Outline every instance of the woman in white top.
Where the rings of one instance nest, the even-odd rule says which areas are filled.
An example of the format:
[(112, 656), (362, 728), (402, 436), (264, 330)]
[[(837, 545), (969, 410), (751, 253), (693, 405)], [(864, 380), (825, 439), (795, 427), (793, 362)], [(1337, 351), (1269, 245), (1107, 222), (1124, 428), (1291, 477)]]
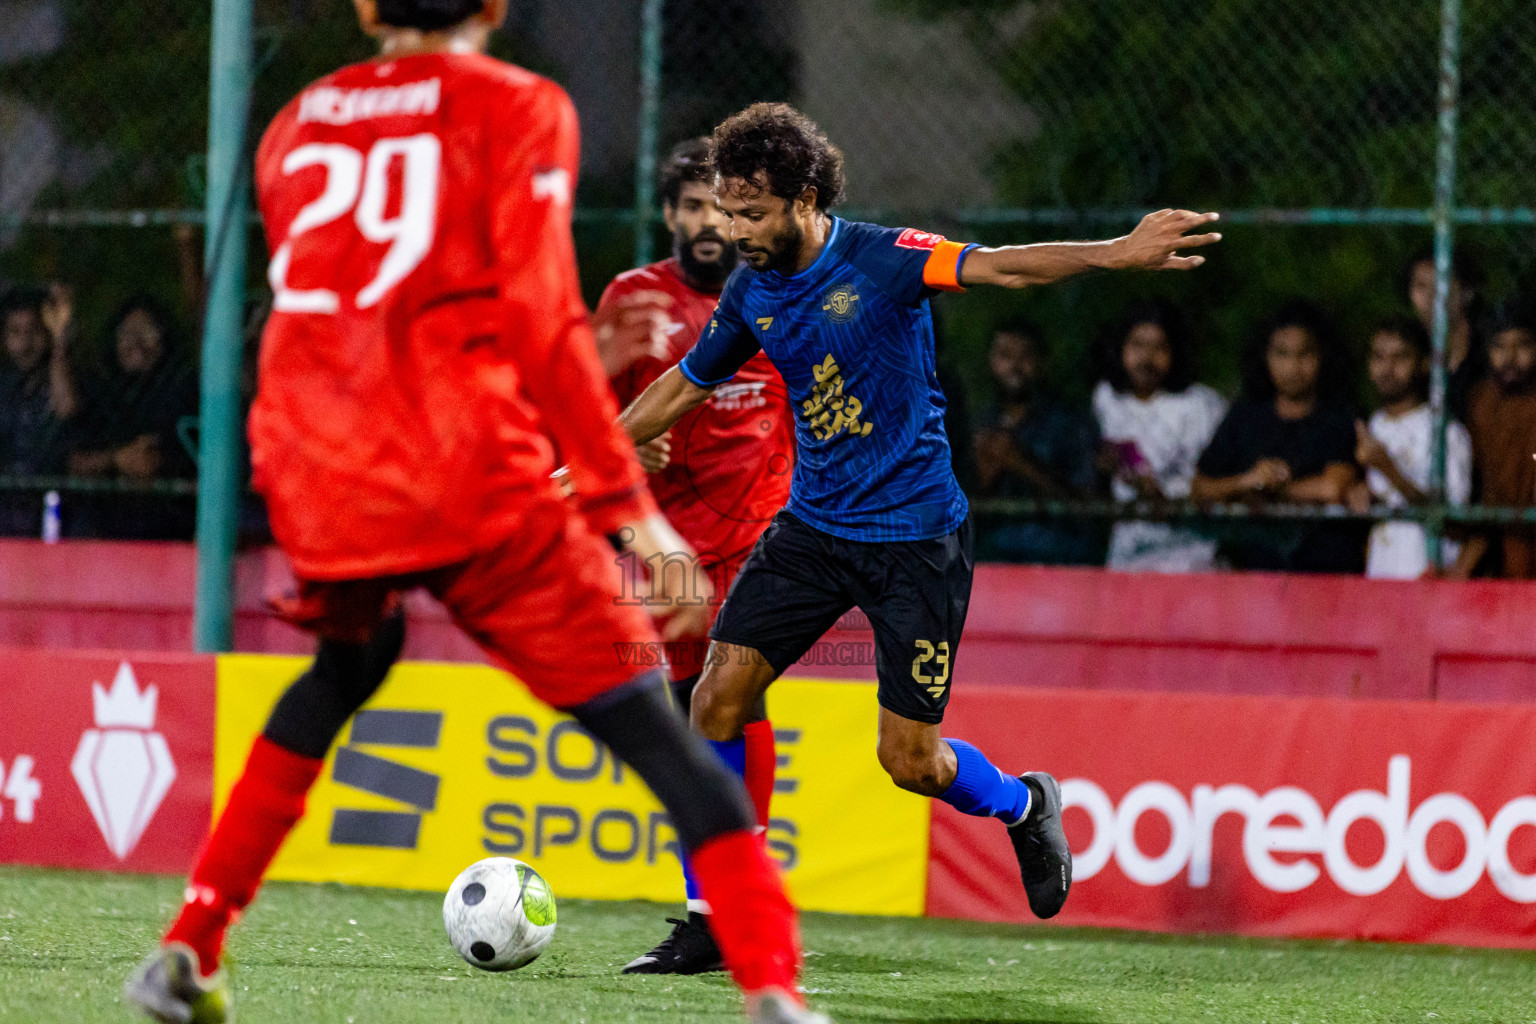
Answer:
[[(1178, 309), (1164, 303), (1151, 303), (1134, 308), (1106, 338), (1102, 379), (1094, 391), (1093, 406), (1114, 468), (1113, 493), (1117, 500), (1188, 498), (1198, 459), (1226, 413), (1226, 402), (1211, 388), (1194, 382), (1191, 344)], [(1130, 571), (1191, 572), (1216, 568), (1216, 542), (1191, 529), (1168, 524), (1132, 521), (1115, 524), (1109, 549), (1108, 568)]]

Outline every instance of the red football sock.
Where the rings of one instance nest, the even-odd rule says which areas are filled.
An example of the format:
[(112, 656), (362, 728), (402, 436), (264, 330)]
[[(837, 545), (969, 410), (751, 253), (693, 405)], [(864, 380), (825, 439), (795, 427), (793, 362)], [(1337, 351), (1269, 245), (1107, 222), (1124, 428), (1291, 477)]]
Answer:
[(294, 825), (303, 816), (306, 794), (320, 773), (323, 762), (293, 753), (263, 737), (257, 737), (246, 765), (215, 828), (206, 843), (190, 876), (185, 907), (165, 937), (165, 942), (184, 942), (196, 952), (204, 975), (217, 971), (225, 930), (254, 897), (263, 875)]
[(711, 905), (710, 926), (730, 973), (744, 992), (751, 994), (771, 988), (781, 989), (798, 1000), (796, 981), (800, 964), (800, 944), (796, 914), (784, 891), (782, 881), (759, 838), (742, 830), (715, 837), (692, 853), (692, 865), (704, 897)]
[(764, 829), (768, 826), (770, 818), (770, 803), (773, 792), (777, 758), (773, 729), (768, 719), (749, 723), (744, 728), (745, 744), (745, 784), (754, 807), (758, 822)]

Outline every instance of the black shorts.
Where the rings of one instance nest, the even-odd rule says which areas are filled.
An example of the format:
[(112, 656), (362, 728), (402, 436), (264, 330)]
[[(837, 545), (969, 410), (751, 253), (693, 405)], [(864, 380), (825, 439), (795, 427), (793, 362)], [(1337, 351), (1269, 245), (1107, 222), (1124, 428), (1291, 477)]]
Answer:
[(854, 606), (864, 612), (872, 626), (880, 706), (906, 719), (927, 723), (941, 722), (948, 701), (953, 665), (968, 609), (973, 576), (972, 527), (969, 516), (956, 532), (930, 540), (876, 543), (847, 540), (813, 528), (786, 511), (780, 511), (736, 577), (710, 635), (713, 640), (754, 649), (767, 659), (777, 676), (800, 659)]

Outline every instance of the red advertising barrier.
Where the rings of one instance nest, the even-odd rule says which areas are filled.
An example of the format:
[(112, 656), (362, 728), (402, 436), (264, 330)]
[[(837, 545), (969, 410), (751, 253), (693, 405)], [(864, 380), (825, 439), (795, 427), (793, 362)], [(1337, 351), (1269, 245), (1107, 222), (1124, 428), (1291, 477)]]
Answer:
[[(1062, 780), (1076, 868), (1072, 895), (1058, 920), (1061, 924), (1279, 936), (1321, 936), (1536, 948), (1536, 708), (1417, 702), (1232, 697), (957, 687), (945, 723), (946, 733), (975, 742), (1006, 770), (1047, 769)], [(969, 818), (934, 803), (927, 913), (996, 921), (1031, 921), (1011, 850), (994, 821)]]
[(209, 827), (212, 811), (215, 692), (215, 659), (193, 656), (81, 654), (46, 651), (0, 650), (0, 862), (111, 870), (178, 873), (187, 870)]
[[(1536, 584), (1521, 582), (1376, 581), (1359, 578), (1226, 573), (1182, 576), (981, 564), (977, 570), (964, 642), (953, 667), (957, 691), (978, 683), (1045, 688), (1219, 693), (1269, 696), (1468, 700), (1510, 702), (1536, 701), (1536, 631), (1529, 628)], [(0, 540), (0, 647), (189, 651), (196, 553), (190, 544)], [(314, 640), (271, 616), (265, 598), (293, 585), (286, 561), (275, 549), (242, 553), (237, 564), (235, 648), (249, 652), (310, 654)], [(854, 612), (792, 672), (803, 677), (873, 679), (874, 647), (867, 621)], [(432, 600), (416, 594), (408, 605), (407, 657), (420, 660), (483, 662), (483, 655)]]

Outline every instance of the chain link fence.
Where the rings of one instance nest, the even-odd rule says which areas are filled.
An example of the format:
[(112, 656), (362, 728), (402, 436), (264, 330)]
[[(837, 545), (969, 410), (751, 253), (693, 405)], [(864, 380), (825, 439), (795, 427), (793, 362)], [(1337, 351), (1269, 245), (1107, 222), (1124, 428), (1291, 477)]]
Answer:
[[(1026, 318), (1047, 344), (1050, 385), (1083, 413), (1105, 367), (1095, 357), (1105, 333), (1131, 305), (1162, 299), (1181, 309), (1197, 344), (1197, 377), (1230, 397), (1241, 391), (1246, 351), (1269, 316), (1292, 299), (1315, 303), (1344, 348), (1348, 398), (1363, 417), (1376, 401), (1364, 367), (1372, 325), (1393, 314), (1412, 314), (1412, 268), (1432, 256), (1438, 176), (1454, 179), (1453, 205), (1445, 213), (1469, 290), (1474, 343), (1484, 313), (1524, 295), (1533, 267), (1530, 161), (1536, 141), (1536, 8), (1510, 0), (1351, 5), (1305, 0), (1279, 5), (1256, 0), (843, 0), (818, 4), (761, 4), (790, 62), (758, 59), (762, 46), (728, 44), (664, 68), (663, 118), (675, 117), (682, 135), (730, 112), (735, 96), (700, 110), (714, 80), (750, 81), (758, 98), (788, 98), (816, 119), (848, 156), (850, 212), (993, 244), (1116, 235), (1149, 210), (1169, 205), (1222, 211), (1225, 243), (1195, 275), (1105, 275), (1019, 295), (976, 293), (938, 303), (942, 355), (974, 420), (984, 421), (995, 390), (987, 354), (996, 326)], [(1102, 476), (1093, 500), (1065, 501), (1052, 488), (1020, 486), (1012, 499), (976, 503), (992, 522), (1126, 517)], [(1186, 520), (1355, 518), (1363, 545), (1365, 517), (1337, 505), (1198, 508), (1179, 501), (1141, 502), (1135, 515)], [(1519, 513), (1429, 507), (1372, 510), (1369, 515), (1424, 519), (1434, 531), (1445, 519), (1500, 520)], [(1446, 54), (1461, 87), (1449, 100), (1460, 126), (1449, 164), (1437, 163)], [(1454, 309), (1449, 337), (1451, 369), (1464, 357)]]
[[(584, 166), (577, 234), (590, 295), (633, 260), (637, 230), (665, 252), (651, 196), (635, 201), (654, 156), (754, 100), (790, 100), (815, 118), (848, 155), (849, 213), (993, 244), (1121, 233), (1144, 211), (1169, 204), (1222, 210), (1226, 240), (1198, 275), (1100, 275), (1027, 294), (971, 294), (938, 302), (943, 360), (956, 403), (978, 418), (994, 398), (987, 354), (996, 325), (1023, 316), (1048, 344), (1048, 378), (1065, 401), (1084, 407), (1097, 379), (1093, 345), (1129, 305), (1155, 297), (1180, 306), (1198, 343), (1198, 378), (1231, 396), (1240, 387), (1243, 348), (1266, 317), (1288, 298), (1307, 298), (1325, 309), (1354, 359), (1350, 394), (1369, 407), (1361, 359), (1371, 322), (1408, 306), (1408, 267), (1433, 241), (1443, 9), (1437, 0), (1366, 6), (1296, 0), (788, 0), (516, 0), (495, 52), (554, 77), (570, 90), (583, 116)], [(14, 435), (20, 406), (61, 421), (45, 460), (18, 458), (15, 442), (0, 435), (0, 533), (40, 533), (48, 490), (61, 492), (65, 534), (188, 536), (194, 471), (196, 343), (200, 330), (210, 14), (206, 0), (104, 6), (84, 0), (0, 0), (0, 289), (35, 305), (67, 285), (72, 315), (64, 345), (78, 396), (72, 416), (60, 419), (54, 378), (3, 356), (0, 381), (27, 377), (25, 401), (6, 397), (0, 420)], [(1455, 237), (1482, 266), (1481, 308), (1521, 294), (1534, 269), (1529, 168), (1536, 147), (1536, 9), (1517, 0), (1464, 0), (1459, 6)], [(251, 124), (259, 127), (306, 82), (370, 50), (340, 0), (255, 0), (257, 74)], [(121, 358), (124, 313), (135, 326), (156, 319), (163, 353), (150, 372), (135, 378)], [(1062, 506), (1016, 499), (994, 512), (1111, 516), (1110, 503)], [(265, 251), (253, 234), (248, 289), (252, 338), (263, 311)], [(1166, 504), (1141, 515), (1194, 515)], [(956, 449), (970, 448), (957, 418)]]

